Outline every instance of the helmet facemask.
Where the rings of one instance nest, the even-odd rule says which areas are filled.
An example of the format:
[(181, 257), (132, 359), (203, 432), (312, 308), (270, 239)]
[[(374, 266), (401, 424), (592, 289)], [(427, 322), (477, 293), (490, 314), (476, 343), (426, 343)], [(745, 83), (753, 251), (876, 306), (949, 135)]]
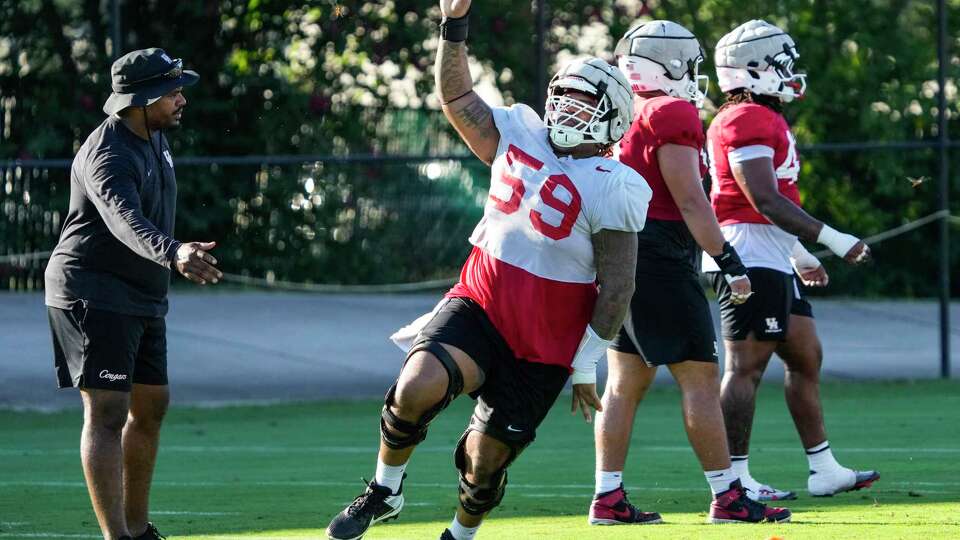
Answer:
[[(562, 86), (555, 84), (550, 86), (550, 93), (546, 102), (544, 121), (548, 129), (550, 139), (557, 147), (572, 148), (584, 143), (607, 145), (611, 143), (609, 135), (609, 121), (614, 112), (606, 93), (595, 88), (586, 80), (565, 78)], [(567, 95), (568, 90), (579, 91), (598, 98), (596, 106)]]
[(802, 98), (805, 92), (806, 86), (806, 74), (800, 73), (796, 75), (793, 71), (795, 60), (799, 58), (799, 54), (794, 47), (791, 47), (785, 43), (783, 46), (783, 52), (772, 57), (768, 56), (765, 59), (779, 78), (779, 96), (784, 102), (788, 102), (798, 98)]

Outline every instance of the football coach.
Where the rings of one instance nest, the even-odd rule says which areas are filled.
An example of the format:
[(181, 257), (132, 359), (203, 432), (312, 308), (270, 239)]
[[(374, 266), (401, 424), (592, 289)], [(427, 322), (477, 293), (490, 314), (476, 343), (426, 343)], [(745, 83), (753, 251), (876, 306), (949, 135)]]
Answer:
[(183, 69), (182, 60), (172, 58), (159, 48), (132, 51), (115, 61), (111, 68), (112, 92), (102, 109), (109, 116), (88, 137), (72, 161), (69, 208), (58, 243), (45, 270), (45, 300), (52, 334), (56, 373), (60, 388), (79, 387), (84, 413), (80, 449), (83, 469), (94, 512), (106, 540), (163, 538), (148, 518), (149, 491), (157, 453), (160, 427), (169, 401), (165, 316), (168, 309), (167, 293), (172, 269), (198, 284), (216, 283), (222, 276), (210, 252), (216, 242), (180, 242), (173, 237), (177, 189), (172, 156), (163, 130), (178, 127), (186, 102), (182, 89), (199, 81), (198, 73)]

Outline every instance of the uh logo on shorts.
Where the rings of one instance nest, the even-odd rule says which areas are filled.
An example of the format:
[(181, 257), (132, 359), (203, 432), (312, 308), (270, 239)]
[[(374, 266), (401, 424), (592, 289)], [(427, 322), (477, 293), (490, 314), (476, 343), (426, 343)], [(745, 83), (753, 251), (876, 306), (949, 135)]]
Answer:
[(767, 326), (766, 331), (769, 333), (778, 333), (782, 331), (779, 325), (779, 320), (775, 317), (766, 317), (765, 320)]

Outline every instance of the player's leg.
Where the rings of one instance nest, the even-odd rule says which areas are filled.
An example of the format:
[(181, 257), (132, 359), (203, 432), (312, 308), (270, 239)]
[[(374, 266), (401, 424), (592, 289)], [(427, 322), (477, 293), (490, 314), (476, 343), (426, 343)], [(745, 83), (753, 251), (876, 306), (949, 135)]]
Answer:
[(681, 388), (684, 422), (688, 438), (700, 462), (713, 495), (708, 521), (712, 523), (773, 522), (790, 521), (791, 513), (787, 508), (770, 507), (750, 499), (731, 465), (719, 396), (719, 371), (716, 363), (690, 360), (669, 365), (671, 372)]
[(790, 308), (793, 295), (792, 277), (785, 273), (763, 268), (749, 268), (748, 273), (755, 293), (748, 302), (734, 306), (730, 300), (730, 289), (721, 275), (715, 275), (713, 281), (720, 305), (726, 358), (720, 398), (733, 470), (753, 500), (777, 500), (795, 498), (792, 492), (777, 490), (754, 480), (749, 471), (749, 445), (752, 429), (757, 389), (767, 365), (777, 345), (785, 336), (788, 329)]
[(455, 518), (449, 529), (451, 536), (457, 540), (461, 540), (465, 537), (470, 538), (475, 534), (486, 514), (501, 503), (505, 490), (507, 481), (506, 468), (513, 460), (517, 451), (507, 444), (487, 434), (472, 430), (468, 430), (461, 439), (456, 451), (456, 464), (460, 471), (459, 504)]
[(725, 369), (721, 385), (721, 401), (730, 452), (734, 456), (748, 454), (754, 414), (757, 389), (777, 342), (758, 341), (751, 335), (739, 341), (724, 340), (726, 354)]
[[(816, 331), (812, 310), (807, 309), (806, 313), (792, 315), (787, 340), (778, 346), (777, 353), (785, 363), (785, 395), (787, 404), (807, 455), (810, 474), (808, 481), (808, 491), (815, 496), (829, 496), (840, 492), (856, 490), (868, 487), (879, 478), (879, 473), (873, 470), (861, 471), (854, 470), (841, 466), (834, 457), (826, 434), (819, 392), (819, 374), (822, 361), (822, 346)], [(798, 305), (809, 308), (809, 304), (801, 300)]]
[(360, 538), (372, 524), (398, 517), (403, 505), (402, 484), (407, 463), (415, 447), (424, 440), (430, 423), (441, 412), (459, 395), (476, 391), (484, 383), (484, 371), (474, 358), (482, 358), (490, 354), (483, 348), (483, 330), (478, 327), (477, 305), (461, 299), (451, 299), (440, 308), (420, 334), (419, 340), (410, 351), (396, 383), (388, 390), (381, 414), (381, 439), (374, 479), (356, 499), (330, 522), (326, 531), (329, 538), (341, 540)]
[(779, 344), (776, 350), (777, 355), (783, 360), (785, 368), (785, 399), (804, 448), (809, 448), (823, 443), (827, 438), (825, 430), (819, 392), (819, 377), (822, 360), (822, 346), (816, 331), (814, 318), (805, 316), (792, 315), (787, 340)]
[(554, 403), (569, 377), (567, 367), (529, 362), (515, 358), (504, 342), (496, 346), (500, 353), (492, 358), (487, 380), (480, 392), (469, 426), (457, 445), (455, 462), (460, 474), (458, 510), (443, 537), (455, 540), (472, 540), (485, 516), (501, 503), (507, 484), (507, 468), (536, 437), (536, 431)]
[(405, 364), (397, 382), (388, 392), (381, 418), (381, 439), (375, 476), (361, 495), (330, 522), (327, 532), (329, 538), (340, 540), (360, 538), (372, 524), (398, 517), (404, 502), (402, 487), (405, 468), (414, 449), (426, 436), (429, 423), (461, 393), (475, 391), (482, 383), (483, 375), (476, 363), (464, 352), (451, 346), (434, 342), (427, 342), (428, 349), (414, 350)]
[(162, 537), (149, 521), (149, 496), (159, 443), (161, 425), (169, 404), (170, 396), (167, 375), (166, 327), (163, 318), (147, 321), (140, 344), (135, 365), (129, 412), (123, 432), (124, 502), (128, 528), (135, 539), (151, 540)]
[(720, 404), (719, 369), (717, 364), (707, 362), (690, 360), (667, 365), (681, 389), (684, 424), (689, 441), (705, 471), (724, 470), (730, 468), (730, 461), (723, 415)]
[(661, 521), (657, 513), (640, 511), (627, 500), (622, 478), (628, 452), (636, 410), (653, 380), (656, 373), (656, 367), (647, 366), (640, 355), (625, 352), (626, 342), (618, 339), (620, 350), (609, 349), (607, 355), (608, 375), (602, 398), (603, 412), (598, 414), (595, 421), (595, 444), (596, 456), (595, 491), (589, 512), (588, 523), (595, 525), (638, 524)]

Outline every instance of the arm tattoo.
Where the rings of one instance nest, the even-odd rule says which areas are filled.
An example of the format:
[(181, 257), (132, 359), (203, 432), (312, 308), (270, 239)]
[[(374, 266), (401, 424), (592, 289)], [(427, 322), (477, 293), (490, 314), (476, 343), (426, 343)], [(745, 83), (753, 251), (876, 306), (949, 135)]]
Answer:
[(463, 42), (455, 43), (440, 40), (435, 71), (436, 84), (442, 103), (445, 104), (459, 96), (469, 92), (473, 86), (473, 82), (470, 76), (465, 44)]
[(468, 97), (467, 105), (452, 114), (459, 119), (463, 126), (469, 129), (478, 130), (478, 134), (484, 138), (489, 138), (491, 134), (489, 129), (486, 129), (492, 121), (492, 112), (489, 106), (480, 98), (474, 94)]
[(464, 141), (477, 156), (487, 164), (491, 164), (495, 156), (499, 142), (499, 132), (495, 125), (491, 108), (472, 90), (473, 82), (470, 73), (465, 44), (440, 40), (435, 68), (435, 82), (444, 113)]
[(590, 323), (596, 333), (606, 339), (610, 339), (620, 330), (633, 294), (637, 253), (637, 234), (633, 232), (614, 231), (605, 229), (594, 235), (592, 239), (600, 289), (599, 295), (596, 302), (592, 319)]

